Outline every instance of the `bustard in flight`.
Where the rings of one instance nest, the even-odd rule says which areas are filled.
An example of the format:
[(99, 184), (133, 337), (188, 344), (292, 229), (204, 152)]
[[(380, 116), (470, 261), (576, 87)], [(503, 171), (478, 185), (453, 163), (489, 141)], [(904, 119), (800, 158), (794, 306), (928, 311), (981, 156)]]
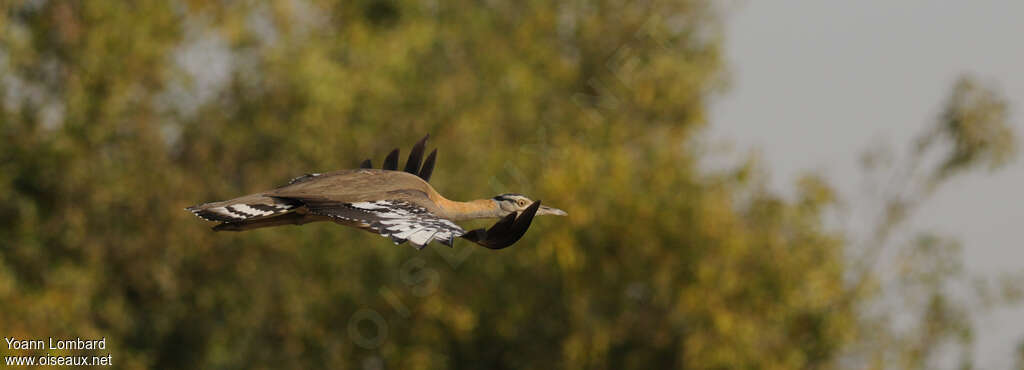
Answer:
[[(524, 235), (535, 215), (567, 215), (564, 211), (543, 205), (520, 194), (503, 194), (490, 198), (463, 202), (450, 200), (442, 196), (428, 184), (436, 159), (436, 149), (421, 163), (428, 135), (416, 144), (410, 154), (403, 171), (397, 171), (399, 150), (393, 150), (386, 158), (382, 169), (371, 169), (371, 160), (365, 160), (359, 169), (307, 174), (293, 179), (285, 186), (224, 201), (208, 203), (185, 208), (202, 219), (221, 222), (212, 229), (216, 231), (240, 231), (283, 225), (299, 225), (320, 221), (331, 221), (342, 225), (355, 227), (388, 237), (397, 244), (408, 242), (419, 249), (436, 240), (450, 247), (457, 236), (492, 249), (500, 249), (512, 245)], [(464, 230), (454, 222), (481, 218), (501, 218), (488, 229)]]

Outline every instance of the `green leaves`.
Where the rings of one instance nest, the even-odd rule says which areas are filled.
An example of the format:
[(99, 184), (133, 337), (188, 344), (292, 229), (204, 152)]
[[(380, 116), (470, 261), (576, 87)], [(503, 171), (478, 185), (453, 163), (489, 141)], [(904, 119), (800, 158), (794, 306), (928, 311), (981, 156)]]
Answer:
[(919, 140), (918, 149), (922, 153), (938, 142), (945, 142), (940, 146), (949, 148), (942, 154), (943, 158), (933, 175), (934, 181), (938, 181), (958, 172), (977, 166), (994, 170), (1006, 164), (1016, 152), (1015, 137), (1009, 119), (1006, 101), (994, 89), (984, 86), (971, 76), (963, 76), (956, 82), (945, 108), (933, 129)]

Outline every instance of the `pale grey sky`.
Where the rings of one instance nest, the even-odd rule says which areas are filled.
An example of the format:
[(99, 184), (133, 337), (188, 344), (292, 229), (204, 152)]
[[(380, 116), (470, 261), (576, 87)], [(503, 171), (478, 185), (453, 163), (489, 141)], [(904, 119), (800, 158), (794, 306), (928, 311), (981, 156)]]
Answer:
[[(712, 138), (732, 140), (740, 150), (759, 149), (773, 174), (773, 185), (780, 190), (805, 170), (820, 170), (847, 195), (854, 195), (861, 178), (856, 161), (860, 152), (880, 138), (897, 147), (904, 145), (937, 115), (957, 76), (968, 72), (995, 86), (1009, 102), (1019, 144), (1024, 132), (1024, 0), (995, 1), (814, 1), (785, 0), (738, 3), (727, 17), (727, 55), (733, 78), (733, 89), (713, 105)], [(1021, 240), (1024, 176), (1024, 157), (1018, 159), (998, 174), (972, 174), (946, 185), (916, 216), (915, 227), (933, 229), (963, 241), (966, 266), (971, 273), (1024, 272), (1024, 244)], [(998, 311), (978, 320), (975, 357), (982, 369), (1007, 369), (1013, 365), (1012, 354), (1017, 343), (1024, 338), (1024, 306)]]

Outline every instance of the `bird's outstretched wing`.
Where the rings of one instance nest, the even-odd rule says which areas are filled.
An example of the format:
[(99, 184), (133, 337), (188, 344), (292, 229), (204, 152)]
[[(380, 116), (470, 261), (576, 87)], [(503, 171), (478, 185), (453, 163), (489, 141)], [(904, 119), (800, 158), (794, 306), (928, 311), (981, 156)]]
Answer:
[(468, 240), (490, 249), (502, 249), (512, 245), (520, 239), (526, 232), (532, 222), (533, 218), (542, 203), (538, 199), (526, 209), (519, 213), (512, 213), (506, 216), (493, 225), (488, 229), (477, 229), (464, 233), (461, 237)]
[(310, 213), (314, 215), (330, 217), (336, 221), (365, 229), (389, 238), (397, 244), (408, 242), (418, 249), (421, 249), (432, 241), (436, 240), (450, 247), (455, 238), (464, 235), (466, 231), (453, 222), (438, 216), (415, 203), (401, 200), (384, 200), (344, 203), (326, 201), (309, 200), (304, 202)]
[[(428, 182), (432, 174), (435, 163), (436, 163), (437, 149), (435, 149), (427, 156), (426, 161), (421, 163), (425, 149), (426, 142), (429, 138), (429, 134), (417, 142), (414, 146), (407, 160), (406, 165), (403, 170), (406, 172), (416, 175)], [(398, 171), (398, 159), (400, 152), (396, 147), (386, 157), (382, 169)], [(369, 158), (360, 163), (360, 168), (372, 168), (372, 162)]]

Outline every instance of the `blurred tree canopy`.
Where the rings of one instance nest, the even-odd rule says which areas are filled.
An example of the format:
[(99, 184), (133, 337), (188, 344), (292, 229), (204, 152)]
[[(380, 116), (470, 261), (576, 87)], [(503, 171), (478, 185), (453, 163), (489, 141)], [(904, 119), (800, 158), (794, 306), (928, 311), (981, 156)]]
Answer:
[[(892, 168), (900, 186), (881, 193), (885, 211), (864, 246), (825, 224), (825, 214), (843, 201), (824, 180), (812, 175), (797, 180), (794, 200), (767, 191), (757, 160), (720, 170), (703, 170), (698, 161), (708, 155), (699, 141), (709, 100), (727, 84), (721, 52), (720, 10), (703, 0), (629, 2), (595, 1), (558, 2), (326, 0), (224, 2), (144, 1), (5, 1), (0, 16), (0, 218), (0, 328), (4, 337), (104, 337), (118, 368), (620, 368), (771, 369), (818, 368), (925, 368), (948, 343), (970, 344), (969, 305), (949, 296), (946, 281), (961, 275), (957, 242), (924, 233), (906, 243), (890, 237), (939, 182), (962, 170), (1006, 164), (1014, 149), (1004, 101), (969, 78), (956, 85), (946, 110), (906, 158), (866, 157), (872, 168)], [(407, 147), (426, 132), (440, 149), (433, 185), (451, 198), (466, 200), (515, 190), (569, 211), (569, 218), (539, 219), (516, 247), (493, 253), (461, 241), (452, 249), (395, 247), (380, 237), (327, 224), (216, 234), (182, 207), (275, 187), (302, 173), (352, 167), (368, 156), (378, 162), (394, 146)], [(876, 251), (895, 243), (899, 248), (896, 280), (881, 274)], [(911, 314), (910, 329), (893, 329), (893, 314)], [(889, 296), (903, 292), (908, 302), (888, 309)]]

